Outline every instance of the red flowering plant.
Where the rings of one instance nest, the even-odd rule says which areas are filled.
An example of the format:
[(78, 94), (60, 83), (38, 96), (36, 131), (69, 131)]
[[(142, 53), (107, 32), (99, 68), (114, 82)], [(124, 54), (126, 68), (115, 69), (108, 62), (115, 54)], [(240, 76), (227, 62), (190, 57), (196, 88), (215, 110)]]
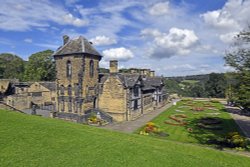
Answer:
[(158, 126), (154, 123), (152, 122), (148, 122), (142, 131), (140, 131), (140, 134), (143, 135), (150, 135), (148, 134), (162, 136), (164, 137), (169, 135), (165, 133), (160, 130), (159, 126)]

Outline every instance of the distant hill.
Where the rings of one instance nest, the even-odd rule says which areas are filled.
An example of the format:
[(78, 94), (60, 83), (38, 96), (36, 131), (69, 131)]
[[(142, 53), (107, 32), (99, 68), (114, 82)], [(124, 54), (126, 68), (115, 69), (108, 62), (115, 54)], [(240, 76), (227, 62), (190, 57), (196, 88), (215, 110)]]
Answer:
[(195, 75), (186, 76), (166, 77), (165, 78), (165, 84), (166, 88), (169, 93), (176, 93), (182, 96), (195, 97), (209, 97), (224, 98), (225, 96), (227, 83), (226, 81), (225, 74), (221, 73), (213, 73), (209, 74)]
[(211, 74), (201, 74), (199, 75), (195, 75), (183, 76), (169, 77), (165, 77), (166, 79), (170, 79), (174, 80), (178, 82), (180, 82), (184, 80), (188, 80), (203, 81), (207, 81), (209, 79), (209, 75)]

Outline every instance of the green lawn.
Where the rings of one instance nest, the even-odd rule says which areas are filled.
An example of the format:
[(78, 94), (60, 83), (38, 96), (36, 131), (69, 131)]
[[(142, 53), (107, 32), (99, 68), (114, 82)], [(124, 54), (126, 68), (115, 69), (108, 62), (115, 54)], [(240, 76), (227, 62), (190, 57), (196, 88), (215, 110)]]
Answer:
[(185, 83), (194, 84), (200, 81), (194, 80), (184, 80), (180, 82)]
[(98, 166), (144, 166), (177, 166), (194, 167), (219, 166), (223, 167), (228, 166), (232, 166), (250, 167), (250, 158), (192, 145), (185, 144), (132, 134), (125, 134), (87, 126), (55, 119), (51, 119), (17, 113), (10, 111), (0, 110), (0, 167), (19, 166)]
[[(225, 135), (229, 132), (233, 132), (238, 131), (241, 135), (242, 133), (237, 125), (231, 117), (225, 110), (221, 103), (197, 102), (193, 102), (179, 101), (176, 106), (173, 106), (151, 121), (160, 127), (159, 128), (170, 135), (165, 139), (183, 142), (193, 143), (206, 144), (209, 138), (217, 138)], [(201, 117), (215, 117), (219, 118), (223, 122), (220, 126), (224, 129), (220, 130), (209, 130), (197, 127), (197, 123)], [(184, 114), (188, 117), (185, 119), (188, 124), (184, 126), (171, 125), (164, 123), (167, 119), (169, 122), (169, 116), (175, 114)], [(210, 110), (205, 107), (207, 110), (197, 112), (191, 110), (192, 106), (188, 106), (190, 102), (194, 106), (202, 107), (206, 103), (213, 105), (215, 110)], [(194, 132), (189, 132), (187, 129), (192, 128)], [(215, 113), (220, 113), (217, 115), (212, 115)], [(138, 133), (142, 128), (135, 132)], [(219, 111), (214, 111), (217, 109)]]

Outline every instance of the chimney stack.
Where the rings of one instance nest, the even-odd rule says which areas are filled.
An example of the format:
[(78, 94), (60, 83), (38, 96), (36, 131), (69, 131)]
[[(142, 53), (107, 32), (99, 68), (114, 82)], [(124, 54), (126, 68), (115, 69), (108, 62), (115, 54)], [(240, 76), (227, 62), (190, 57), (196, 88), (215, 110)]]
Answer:
[(116, 60), (110, 60), (110, 73), (118, 73), (118, 61)]
[(65, 35), (63, 37), (63, 45), (65, 45), (69, 40), (69, 36)]
[(150, 71), (150, 77), (154, 77), (155, 75), (155, 71)]

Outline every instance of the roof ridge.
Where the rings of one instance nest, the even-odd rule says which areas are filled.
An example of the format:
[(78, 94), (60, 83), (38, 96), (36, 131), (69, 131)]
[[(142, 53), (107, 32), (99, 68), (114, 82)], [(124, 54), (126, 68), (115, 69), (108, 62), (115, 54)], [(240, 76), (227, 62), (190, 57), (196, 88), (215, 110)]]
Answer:
[(81, 39), (82, 52), (85, 52), (85, 45), (84, 40), (82, 36), (79, 36), (80, 41)]

